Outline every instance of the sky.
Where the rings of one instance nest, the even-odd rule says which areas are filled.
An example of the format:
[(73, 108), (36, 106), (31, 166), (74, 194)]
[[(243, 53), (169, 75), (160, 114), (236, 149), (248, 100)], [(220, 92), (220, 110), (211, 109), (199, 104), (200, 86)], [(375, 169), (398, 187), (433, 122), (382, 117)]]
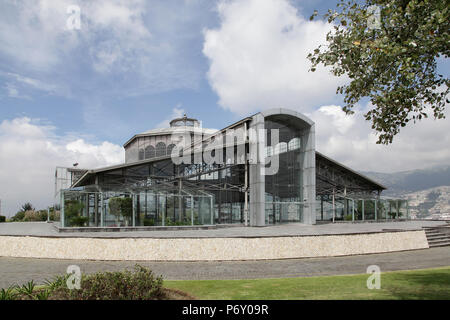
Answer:
[[(307, 54), (323, 43), (331, 26), (321, 20), (308, 21), (315, 9), (322, 13), (335, 6), (336, 1), (324, 0), (160, 0), (92, 0), (2, 0), (0, 4), (0, 194), (2, 214), (12, 215), (28, 200), (37, 208), (44, 208), (53, 202), (55, 166), (71, 166), (75, 163), (84, 168), (94, 168), (124, 162), (123, 143), (136, 133), (167, 125), (169, 120), (185, 113), (202, 121), (203, 127), (221, 129), (245, 116), (267, 109), (278, 107), (290, 108), (306, 114), (316, 123), (316, 144), (317, 150), (357, 170), (387, 172), (411, 170), (450, 164), (450, 113), (447, 108), (447, 119), (437, 121), (429, 119), (403, 129), (390, 146), (383, 146), (375, 144), (377, 137), (362, 115), (371, 107), (366, 101), (361, 103), (353, 116), (347, 116), (340, 110), (344, 99), (336, 93), (336, 86), (346, 83), (347, 79), (334, 77), (324, 67), (311, 74)], [(80, 28), (69, 28), (68, 21), (74, 14), (67, 9), (72, 5), (80, 7)], [(448, 71), (448, 62), (442, 62), (442, 68)]]

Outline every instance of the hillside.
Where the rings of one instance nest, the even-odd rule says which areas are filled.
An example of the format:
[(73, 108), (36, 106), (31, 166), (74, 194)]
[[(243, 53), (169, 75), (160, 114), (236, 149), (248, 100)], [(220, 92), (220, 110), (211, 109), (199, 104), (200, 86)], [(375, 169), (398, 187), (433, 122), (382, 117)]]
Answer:
[(445, 166), (441, 167), (437, 167), (429, 169), (407, 171), (391, 173), (367, 172), (361, 172), (365, 175), (386, 186), (389, 190), (383, 191), (383, 195), (396, 197), (405, 195), (405, 194), (442, 186), (450, 186), (450, 166)]
[(428, 169), (408, 171), (392, 173), (364, 172), (365, 175), (385, 185), (388, 189), (381, 194), (385, 196), (409, 199), (410, 212), (412, 217), (421, 218), (450, 219), (450, 166), (445, 166)]

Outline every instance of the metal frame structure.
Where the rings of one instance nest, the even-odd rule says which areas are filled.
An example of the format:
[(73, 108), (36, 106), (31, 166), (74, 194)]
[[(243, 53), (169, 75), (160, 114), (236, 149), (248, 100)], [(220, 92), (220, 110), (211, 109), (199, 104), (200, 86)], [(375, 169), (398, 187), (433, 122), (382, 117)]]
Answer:
[[(302, 114), (286, 109), (272, 109), (243, 119), (213, 134), (206, 135), (204, 139), (192, 142), (191, 146), (182, 153), (193, 161), (176, 165), (168, 155), (83, 172), (82, 176), (71, 184), (71, 190), (80, 188), (85, 191), (102, 193), (112, 191), (136, 194), (144, 190), (155, 193), (166, 192), (174, 194), (186, 192), (202, 192), (214, 198), (214, 223), (239, 223), (252, 226), (262, 226), (273, 223), (292, 222), (291, 217), (300, 217), (295, 221), (313, 225), (321, 215), (317, 213), (316, 207), (319, 203), (322, 211), (325, 203), (332, 203), (334, 215), (332, 221), (336, 218), (336, 203), (341, 198), (349, 198), (353, 202), (359, 199), (370, 199), (378, 201), (384, 186), (337, 162), (315, 150), (315, 140), (314, 123)], [(281, 140), (287, 147), (279, 148), (266, 142), (265, 149), (292, 154), (280, 170), (286, 171), (283, 176), (275, 179), (260, 174), (267, 165), (265, 159), (261, 159), (261, 146), (249, 140), (249, 131), (264, 129), (268, 127), (283, 129), (281, 139), (295, 139), (295, 151), (288, 148), (287, 140)], [(223, 159), (228, 159), (225, 147), (231, 143), (234, 147), (235, 156), (224, 164), (193, 163), (197, 155), (198, 146), (206, 146), (221, 134), (224, 138)], [(226, 141), (227, 130), (242, 130), (246, 137), (236, 145), (231, 141)], [(283, 180), (286, 174), (296, 181), (298, 190), (292, 191), (292, 182)], [(238, 159), (236, 150), (241, 147), (245, 150), (243, 159)], [(271, 197), (269, 203), (266, 192), (281, 192)], [(126, 143), (126, 147), (138, 136), (136, 135)], [(297, 168), (293, 171), (293, 164)]]

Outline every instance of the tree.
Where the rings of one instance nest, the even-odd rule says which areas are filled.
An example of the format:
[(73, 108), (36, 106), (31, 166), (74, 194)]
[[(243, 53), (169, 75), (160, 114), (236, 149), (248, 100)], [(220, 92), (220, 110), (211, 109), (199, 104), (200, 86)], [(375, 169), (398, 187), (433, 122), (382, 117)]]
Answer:
[(125, 198), (118, 197), (114, 197), (109, 199), (109, 205), (110, 213), (116, 217), (118, 226), (120, 223), (120, 216), (123, 216), (125, 219), (126, 226), (129, 222), (128, 218), (132, 216), (132, 198), (129, 197)]
[(110, 198), (109, 200), (108, 207), (109, 205), (110, 214), (114, 215), (116, 218), (118, 226), (121, 213), (121, 198), (117, 197), (112, 197), (114, 198)]
[(121, 209), (121, 213), (122, 215), (125, 219), (126, 226), (128, 226), (129, 222), (129, 218), (132, 217), (132, 198), (128, 197), (126, 198), (121, 198), (120, 209)]
[[(327, 46), (320, 46), (307, 56), (312, 64), (311, 71), (315, 71), (316, 67), (320, 64), (331, 67), (331, 72), (336, 76), (348, 75), (351, 83), (337, 87), (337, 93), (344, 94), (344, 112), (352, 115), (355, 104), (365, 97), (369, 98), (373, 106), (365, 115), (365, 119), (372, 122), (372, 127), (379, 135), (377, 143), (388, 144), (392, 142), (395, 135), (410, 121), (416, 122), (433, 114), (436, 120), (444, 118), (444, 111), (448, 98), (450, 80), (437, 72), (437, 58), (448, 58), (450, 48), (449, 43), (450, 18), (448, 2), (444, 0), (366, 0), (362, 2), (353, 0), (339, 0), (336, 10), (329, 9), (324, 18), (335, 27), (326, 35)], [(309, 20), (313, 20), (318, 14), (316, 10)]]
[(77, 226), (81, 227), (85, 225), (88, 221), (88, 217), (86, 217), (82, 216), (82, 210), (83, 210), (85, 206), (82, 202), (75, 200), (66, 200), (65, 203), (65, 216), (67, 220), (67, 225), (70, 226)]
[(26, 211), (30, 211), (35, 210), (31, 203), (29, 202), (26, 203), (21, 206), (21, 211), (25, 212)]

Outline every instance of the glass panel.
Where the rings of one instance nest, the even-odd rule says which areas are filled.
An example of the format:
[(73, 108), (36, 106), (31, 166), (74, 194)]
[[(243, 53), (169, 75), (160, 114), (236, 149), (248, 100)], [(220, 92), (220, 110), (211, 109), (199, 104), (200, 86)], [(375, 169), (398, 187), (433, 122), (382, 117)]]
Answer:
[(165, 156), (166, 154), (166, 147), (165, 143), (161, 142), (160, 142), (156, 145), (156, 149), (155, 153), (156, 157)]
[(145, 159), (149, 159), (155, 157), (155, 148), (152, 146), (147, 146), (145, 149)]
[(370, 199), (366, 199), (365, 201), (364, 199), (364, 219), (367, 220), (375, 220), (375, 205), (374, 200)]
[(290, 150), (295, 150), (300, 148), (300, 138), (296, 137), (297, 138), (294, 138), (289, 141), (288, 148)]

